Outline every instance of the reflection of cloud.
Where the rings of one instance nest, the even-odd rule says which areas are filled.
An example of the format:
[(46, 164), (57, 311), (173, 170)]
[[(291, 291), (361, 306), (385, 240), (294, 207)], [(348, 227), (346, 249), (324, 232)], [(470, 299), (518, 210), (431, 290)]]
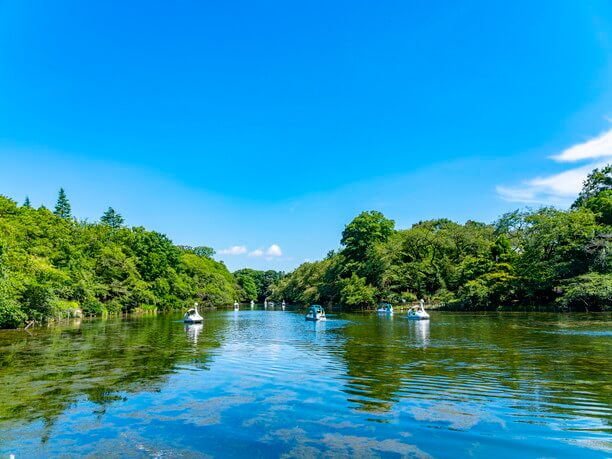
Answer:
[(267, 434), (260, 438), (260, 441), (267, 443), (271, 443), (276, 442), (280, 440), (286, 443), (296, 442), (302, 443), (307, 439), (306, 432), (302, 428), (297, 427), (290, 429), (280, 429), (273, 431), (267, 433)]
[(604, 440), (594, 439), (569, 439), (565, 438), (561, 440), (573, 446), (577, 446), (581, 448), (588, 448), (594, 450), (601, 451), (608, 454), (612, 454), (612, 444)]
[(220, 424), (222, 421), (221, 416), (224, 411), (233, 407), (253, 402), (256, 398), (233, 395), (231, 396), (223, 396), (207, 399), (209, 400), (187, 400), (183, 403), (170, 406), (156, 406), (150, 407), (145, 410), (131, 411), (122, 415), (123, 417), (136, 418), (149, 423), (153, 421), (169, 422), (170, 421), (179, 421), (197, 426), (207, 426)]
[(450, 423), (451, 428), (463, 430), (468, 430), (481, 422), (497, 423), (505, 428), (505, 422), (501, 419), (485, 411), (475, 408), (462, 405), (461, 408), (451, 403), (442, 402), (422, 407), (414, 407), (411, 411), (416, 421), (445, 422)]
[(259, 402), (265, 405), (282, 403), (286, 403), (291, 401), (298, 400), (297, 393), (289, 390), (288, 390), (278, 392), (271, 396), (267, 397)]
[(311, 458), (322, 457), (322, 451), (314, 447), (310, 446), (303, 445), (299, 445), (292, 449), (288, 452), (281, 455), (281, 459), (306, 458)]
[(339, 429), (343, 429), (347, 428), (352, 429), (357, 429), (364, 428), (364, 426), (359, 424), (354, 423), (349, 421), (338, 421), (338, 419), (334, 417), (328, 416), (329, 417), (322, 418), (316, 421), (308, 421), (304, 420), (301, 422), (310, 422), (315, 424), (319, 424), (330, 428)]
[(378, 440), (366, 437), (326, 433), (320, 443), (331, 449), (331, 456), (336, 457), (340, 456), (349, 457), (376, 457), (378, 451), (398, 454), (403, 457), (409, 456), (423, 458), (430, 458), (431, 456), (413, 445), (404, 443), (394, 439)]
[(247, 252), (247, 248), (244, 246), (232, 246), (232, 247), (225, 249), (219, 250), (219, 254), (228, 255), (239, 255), (243, 254)]
[(340, 457), (344, 458), (355, 457), (378, 457), (380, 452), (396, 454), (402, 457), (409, 457), (429, 458), (430, 456), (415, 446), (393, 439), (377, 440), (372, 438), (348, 435), (324, 433), (322, 438), (314, 438), (302, 429), (297, 427), (292, 429), (280, 429), (269, 433), (260, 439), (264, 442), (282, 441), (287, 444), (295, 443), (295, 447), (280, 457), (285, 458), (322, 457)]

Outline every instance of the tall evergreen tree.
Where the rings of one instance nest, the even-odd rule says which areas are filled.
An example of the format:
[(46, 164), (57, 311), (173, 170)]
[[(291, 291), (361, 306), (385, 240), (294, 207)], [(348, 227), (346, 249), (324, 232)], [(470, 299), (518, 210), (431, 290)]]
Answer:
[(71, 218), (71, 207), (65, 192), (63, 188), (60, 188), (57, 201), (54, 212), (54, 214), (62, 218), (67, 219)]
[(112, 228), (117, 229), (123, 225), (124, 221), (123, 217), (118, 213), (110, 206), (107, 211), (102, 215), (101, 220), (102, 223)]
[(26, 196), (23, 206), (24, 207), (31, 208), (31, 204), (30, 200), (28, 196)]

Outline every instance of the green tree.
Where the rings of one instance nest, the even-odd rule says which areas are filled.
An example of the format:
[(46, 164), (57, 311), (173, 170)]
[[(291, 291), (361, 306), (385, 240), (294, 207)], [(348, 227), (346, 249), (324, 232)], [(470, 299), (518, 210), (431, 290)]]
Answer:
[(595, 213), (597, 222), (603, 225), (612, 226), (612, 190), (603, 190), (596, 195), (586, 199), (582, 202), (582, 206), (590, 210)]
[(198, 246), (193, 248), (193, 251), (196, 255), (207, 258), (212, 259), (215, 254), (215, 250), (213, 248), (206, 246)]
[(583, 185), (583, 187), (578, 197), (571, 207), (575, 209), (581, 207), (585, 202), (585, 201), (598, 195), (602, 192), (608, 190), (612, 190), (612, 164), (609, 164), (600, 169), (596, 168), (589, 174)]
[(116, 229), (121, 228), (124, 222), (124, 218), (110, 206), (104, 213), (101, 218), (100, 221), (111, 228)]
[(71, 206), (65, 192), (63, 188), (60, 188), (57, 201), (54, 212), (54, 214), (64, 219), (71, 219)]
[(385, 242), (393, 232), (395, 222), (387, 218), (380, 212), (373, 210), (368, 212), (362, 212), (349, 223), (342, 232), (341, 244), (344, 245), (344, 254), (348, 260), (359, 262), (365, 260), (367, 249), (377, 242)]
[(342, 233), (341, 243), (344, 247), (343, 253), (347, 260), (358, 263), (365, 261), (368, 249), (378, 242), (385, 242), (394, 231), (394, 221), (386, 218), (383, 214), (377, 211), (361, 212), (352, 222), (346, 226)]
[(26, 196), (23, 206), (23, 207), (27, 208), (31, 208), (32, 207), (31, 204), (30, 200), (28, 196)]
[(375, 305), (376, 301), (376, 290), (374, 287), (367, 285), (365, 278), (358, 277), (355, 273), (350, 278), (346, 279), (341, 292), (341, 303), (351, 307), (357, 307), (361, 306), (366, 307)]
[(165, 309), (180, 308), (197, 300), (208, 306), (218, 306), (232, 303), (240, 291), (235, 279), (223, 264), (212, 259), (212, 250), (206, 247), (178, 248), (166, 236), (140, 228), (127, 228), (117, 225), (116, 215), (105, 223), (78, 222), (70, 218), (64, 219), (43, 208), (24, 211), (10, 199), (0, 196), (0, 327), (12, 327), (20, 325), (27, 317), (42, 321), (51, 320), (64, 314), (66, 310), (80, 308), (90, 314), (129, 312), (138, 309)]
[(246, 274), (239, 274), (235, 276), (237, 280), (239, 286), (242, 290), (241, 300), (248, 301), (253, 300), (257, 300), (258, 295), (257, 290), (257, 285), (254, 278), (250, 275)]
[(562, 309), (569, 310), (606, 311), (612, 310), (612, 274), (589, 273), (572, 279), (563, 284), (561, 288), (563, 292), (561, 296), (557, 299), (557, 303)]

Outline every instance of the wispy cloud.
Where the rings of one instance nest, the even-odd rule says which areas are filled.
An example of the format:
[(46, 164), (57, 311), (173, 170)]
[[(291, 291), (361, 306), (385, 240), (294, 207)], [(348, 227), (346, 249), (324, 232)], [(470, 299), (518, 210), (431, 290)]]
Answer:
[(229, 248), (220, 250), (218, 252), (219, 254), (228, 255), (239, 255), (243, 254), (247, 252), (247, 248), (245, 246), (241, 246), (237, 245), (238, 246), (233, 246)]
[(595, 138), (573, 146), (552, 157), (556, 162), (575, 162), (590, 159), (598, 159), (604, 157), (612, 157), (612, 129), (611, 129)]
[(282, 256), (283, 253), (279, 245), (275, 244), (273, 244), (266, 250), (266, 255), (270, 257), (278, 257)]
[(522, 185), (517, 187), (496, 186), (496, 190), (500, 196), (505, 200), (515, 202), (521, 202), (535, 204), (544, 204), (565, 205), (572, 201), (580, 191), (583, 183), (590, 171), (598, 165), (589, 165), (573, 169), (560, 173), (544, 177), (537, 177), (533, 179), (524, 181)]
[(264, 253), (262, 249), (256, 249), (254, 250), (248, 254), (248, 256), (253, 257), (259, 257), (263, 255)]
[(611, 159), (601, 159), (612, 157), (612, 128), (597, 137), (579, 144), (574, 145), (551, 157), (555, 162), (564, 163), (572, 163), (588, 161), (588, 164), (570, 169), (563, 172), (547, 176), (541, 176), (526, 180), (517, 186), (510, 186), (498, 185), (495, 189), (501, 198), (507, 201), (534, 204), (549, 204), (561, 206), (570, 204), (580, 191), (587, 176), (594, 168), (605, 166)]

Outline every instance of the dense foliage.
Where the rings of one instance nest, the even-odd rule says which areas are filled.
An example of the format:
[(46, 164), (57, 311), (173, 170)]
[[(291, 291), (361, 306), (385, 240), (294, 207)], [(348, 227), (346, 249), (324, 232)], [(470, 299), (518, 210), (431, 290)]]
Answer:
[(41, 320), (69, 314), (80, 308), (85, 314), (129, 312), (136, 310), (180, 308), (196, 300), (212, 306), (230, 304), (242, 294), (234, 277), (223, 264), (212, 259), (213, 250), (207, 247), (176, 247), (165, 235), (139, 227), (126, 228), (121, 215), (110, 207), (98, 223), (79, 222), (72, 217), (70, 205), (64, 190), (60, 190), (54, 213), (44, 208), (33, 209), (28, 198), (22, 207), (6, 197), (0, 196), (0, 327), (16, 327), (28, 320)]
[(263, 271), (254, 270), (249, 268), (245, 268), (234, 272), (235, 277), (241, 290), (240, 300), (245, 301), (251, 301), (262, 302), (272, 294), (272, 286), (281, 279), (285, 275), (281, 272), (271, 270)]
[(571, 209), (566, 211), (550, 208), (504, 214), (494, 225), (469, 221), (463, 225), (444, 219), (420, 222), (405, 230), (395, 230), (393, 221), (385, 218), (380, 212), (363, 212), (347, 225), (342, 234), (342, 249), (331, 253), (322, 261), (303, 264), (272, 287), (272, 297), (301, 304), (320, 303), (351, 308), (372, 307), (381, 301), (410, 302), (422, 297), (458, 309), (487, 310), (551, 306), (563, 310), (612, 310), (612, 165), (590, 173), (581, 193)]

